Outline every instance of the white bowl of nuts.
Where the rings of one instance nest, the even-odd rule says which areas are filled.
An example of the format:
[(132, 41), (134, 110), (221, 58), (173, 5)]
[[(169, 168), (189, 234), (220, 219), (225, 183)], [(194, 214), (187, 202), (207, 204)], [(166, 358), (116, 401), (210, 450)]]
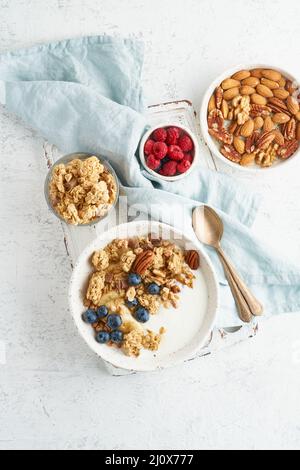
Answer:
[(291, 74), (277, 67), (258, 64), (259, 65), (238, 66), (220, 75), (210, 86), (204, 96), (200, 112), (200, 123), (203, 136), (208, 146), (214, 155), (233, 168), (250, 172), (277, 168), (294, 160), (299, 153), (300, 133), (300, 85)]

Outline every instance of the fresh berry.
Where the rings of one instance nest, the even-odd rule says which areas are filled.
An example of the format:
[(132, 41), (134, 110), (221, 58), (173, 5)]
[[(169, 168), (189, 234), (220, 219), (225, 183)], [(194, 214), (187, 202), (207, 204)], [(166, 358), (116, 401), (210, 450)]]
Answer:
[(184, 154), (180, 147), (176, 145), (170, 145), (168, 151), (168, 155), (170, 158), (170, 159), (178, 161), (182, 160), (184, 158)]
[(150, 155), (151, 154), (154, 142), (154, 140), (150, 139), (148, 139), (145, 144), (144, 149), (145, 156), (146, 155)]
[(163, 128), (159, 128), (155, 130), (152, 135), (153, 135), (153, 138), (158, 142), (164, 142), (166, 140), (167, 136), (167, 131)]
[(123, 341), (123, 333), (121, 331), (117, 330), (115, 331), (113, 331), (110, 336), (111, 341), (115, 343), (119, 343)]
[(178, 141), (178, 145), (181, 149), (184, 152), (188, 152), (192, 150), (193, 148), (193, 142), (191, 138), (186, 134), (182, 136), (181, 136)]
[(133, 286), (137, 286), (141, 284), (142, 281), (141, 276), (135, 273), (130, 273), (128, 276), (128, 281), (129, 285)]
[(109, 314), (107, 318), (107, 326), (113, 330), (115, 330), (120, 327), (122, 323), (122, 319), (120, 315), (116, 314)]
[(97, 310), (97, 317), (99, 318), (103, 318), (107, 316), (108, 314), (108, 308), (104, 305), (102, 306), (100, 306)]
[(167, 155), (168, 151), (168, 146), (163, 142), (155, 142), (154, 146), (153, 144), (152, 152), (155, 158), (160, 160), (164, 158)]
[(190, 166), (191, 168), (191, 164), (188, 160), (184, 160), (179, 163), (178, 163), (177, 167), (177, 171), (182, 174), (183, 173), (184, 173), (189, 170)]
[(161, 170), (159, 172), (161, 175), (166, 176), (172, 176), (176, 175), (177, 169), (177, 162), (175, 161), (169, 161), (163, 165)]
[(167, 137), (166, 142), (168, 145), (172, 145), (177, 144), (180, 134), (180, 129), (176, 127), (169, 127), (167, 131)]
[(83, 313), (82, 317), (84, 321), (85, 322), (91, 324), (96, 323), (98, 319), (97, 314), (96, 312), (90, 309), (87, 310), (87, 311)]
[(151, 283), (151, 285), (150, 283), (147, 289), (149, 294), (156, 295), (160, 293), (160, 286), (155, 283)]
[(161, 161), (158, 159), (152, 154), (148, 156), (146, 162), (148, 167), (152, 170), (158, 170), (161, 164)]
[(103, 344), (107, 343), (110, 339), (110, 334), (108, 332), (104, 331), (99, 331), (96, 336), (96, 340), (98, 343)]
[(150, 315), (147, 309), (143, 308), (144, 307), (140, 307), (136, 310), (135, 315), (135, 317), (138, 322), (145, 323), (149, 320), (150, 316)]
[(132, 301), (128, 300), (126, 300), (126, 305), (130, 308), (134, 308), (138, 306), (138, 301), (135, 297)]
[(185, 152), (184, 157), (182, 161), (189, 161), (191, 164), (193, 161), (193, 157), (190, 153), (186, 153)]

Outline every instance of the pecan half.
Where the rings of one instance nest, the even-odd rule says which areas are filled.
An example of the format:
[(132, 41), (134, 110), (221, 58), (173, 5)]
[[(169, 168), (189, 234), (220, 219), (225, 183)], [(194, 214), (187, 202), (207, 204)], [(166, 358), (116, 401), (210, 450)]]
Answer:
[(279, 108), (281, 108), (282, 111), (285, 111), (289, 109), (287, 107), (283, 100), (280, 99), (275, 97), (271, 97), (273, 98), (269, 98), (268, 102), (268, 106), (271, 107), (271, 105), (273, 105)]
[(264, 117), (269, 115), (271, 111), (270, 107), (269, 107), (265, 105), (251, 104), (251, 106), (250, 113), (251, 117), (255, 117), (259, 116)]
[(260, 131), (259, 130), (255, 130), (252, 135), (246, 138), (245, 145), (245, 152), (249, 154), (255, 151), (257, 141), (260, 135)]
[(296, 137), (296, 122), (294, 118), (293, 118), (283, 125), (283, 134), (285, 139), (288, 140), (294, 140)]
[(131, 271), (136, 273), (140, 275), (143, 275), (151, 265), (154, 259), (154, 253), (150, 250), (146, 250), (139, 254), (134, 262), (132, 266)]
[(275, 139), (275, 135), (273, 131), (268, 131), (270, 132), (263, 132), (259, 137), (257, 141), (257, 149), (262, 150), (267, 149), (273, 141)]
[(281, 159), (287, 159), (291, 157), (296, 151), (298, 149), (299, 143), (296, 139), (294, 140), (286, 141), (285, 144), (278, 149), (277, 154)]
[(214, 109), (209, 113), (207, 121), (208, 121), (208, 125), (209, 129), (218, 130), (224, 127), (224, 120), (222, 112), (218, 109)]
[(223, 97), (223, 90), (221, 86), (220, 86), (216, 88), (215, 93), (215, 100), (216, 106), (219, 110), (220, 108), (222, 103)]
[(228, 132), (225, 128), (222, 128), (217, 130), (211, 129), (208, 130), (208, 131), (211, 136), (215, 138), (219, 141), (226, 144), (231, 144), (233, 141), (233, 135)]
[(196, 270), (199, 268), (200, 264), (200, 257), (198, 252), (194, 250), (190, 250), (186, 252), (185, 256), (185, 260), (188, 265), (192, 270)]
[(233, 162), (238, 163), (239, 163), (241, 159), (241, 155), (236, 151), (232, 145), (224, 145), (221, 149), (221, 153), (228, 159)]

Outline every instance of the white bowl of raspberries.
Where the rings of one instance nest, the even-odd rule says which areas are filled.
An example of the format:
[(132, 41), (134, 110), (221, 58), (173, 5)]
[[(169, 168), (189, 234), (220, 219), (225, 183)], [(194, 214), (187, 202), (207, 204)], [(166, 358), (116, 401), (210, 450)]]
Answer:
[(196, 137), (189, 129), (184, 126), (172, 123), (161, 124), (151, 128), (146, 132), (141, 141), (139, 151), (141, 162), (144, 168), (152, 175), (166, 181), (176, 181), (186, 176), (191, 173), (195, 166), (198, 158), (198, 143)]

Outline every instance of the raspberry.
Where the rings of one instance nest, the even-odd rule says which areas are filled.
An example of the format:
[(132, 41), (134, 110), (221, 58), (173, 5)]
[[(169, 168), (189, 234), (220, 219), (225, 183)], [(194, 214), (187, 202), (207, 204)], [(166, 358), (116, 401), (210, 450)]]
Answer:
[(146, 162), (148, 167), (152, 170), (157, 170), (160, 166), (160, 160), (155, 158), (156, 157), (152, 154), (150, 154), (147, 158)]
[(182, 174), (189, 170), (190, 166), (191, 168), (191, 164), (188, 160), (184, 160), (177, 164), (177, 171)]
[(182, 161), (189, 161), (191, 164), (193, 161), (193, 157), (190, 153), (186, 153), (185, 152), (184, 157)]
[(168, 151), (168, 155), (170, 158), (170, 159), (178, 161), (182, 160), (184, 158), (184, 154), (180, 147), (176, 145), (170, 145)]
[(145, 144), (144, 149), (144, 151), (145, 155), (149, 155), (151, 154), (154, 142), (152, 139), (148, 139)]
[(176, 127), (169, 127), (167, 131), (167, 137), (166, 141), (168, 145), (172, 145), (176, 144), (178, 139), (180, 135), (180, 129)]
[(164, 176), (172, 176), (176, 175), (177, 169), (177, 163), (174, 161), (170, 161), (166, 163), (165, 163), (159, 173)]
[(168, 151), (168, 149), (167, 145), (163, 142), (155, 142), (152, 148), (152, 152), (156, 159), (163, 159), (166, 155)]
[(153, 138), (158, 142), (164, 142), (166, 140), (167, 136), (167, 131), (163, 128), (159, 128), (155, 130), (152, 135), (153, 135)]
[(181, 137), (180, 137), (178, 141), (178, 145), (181, 149), (182, 151), (187, 152), (191, 151), (193, 148), (193, 143), (191, 139), (188, 135), (187, 136), (186, 134)]

